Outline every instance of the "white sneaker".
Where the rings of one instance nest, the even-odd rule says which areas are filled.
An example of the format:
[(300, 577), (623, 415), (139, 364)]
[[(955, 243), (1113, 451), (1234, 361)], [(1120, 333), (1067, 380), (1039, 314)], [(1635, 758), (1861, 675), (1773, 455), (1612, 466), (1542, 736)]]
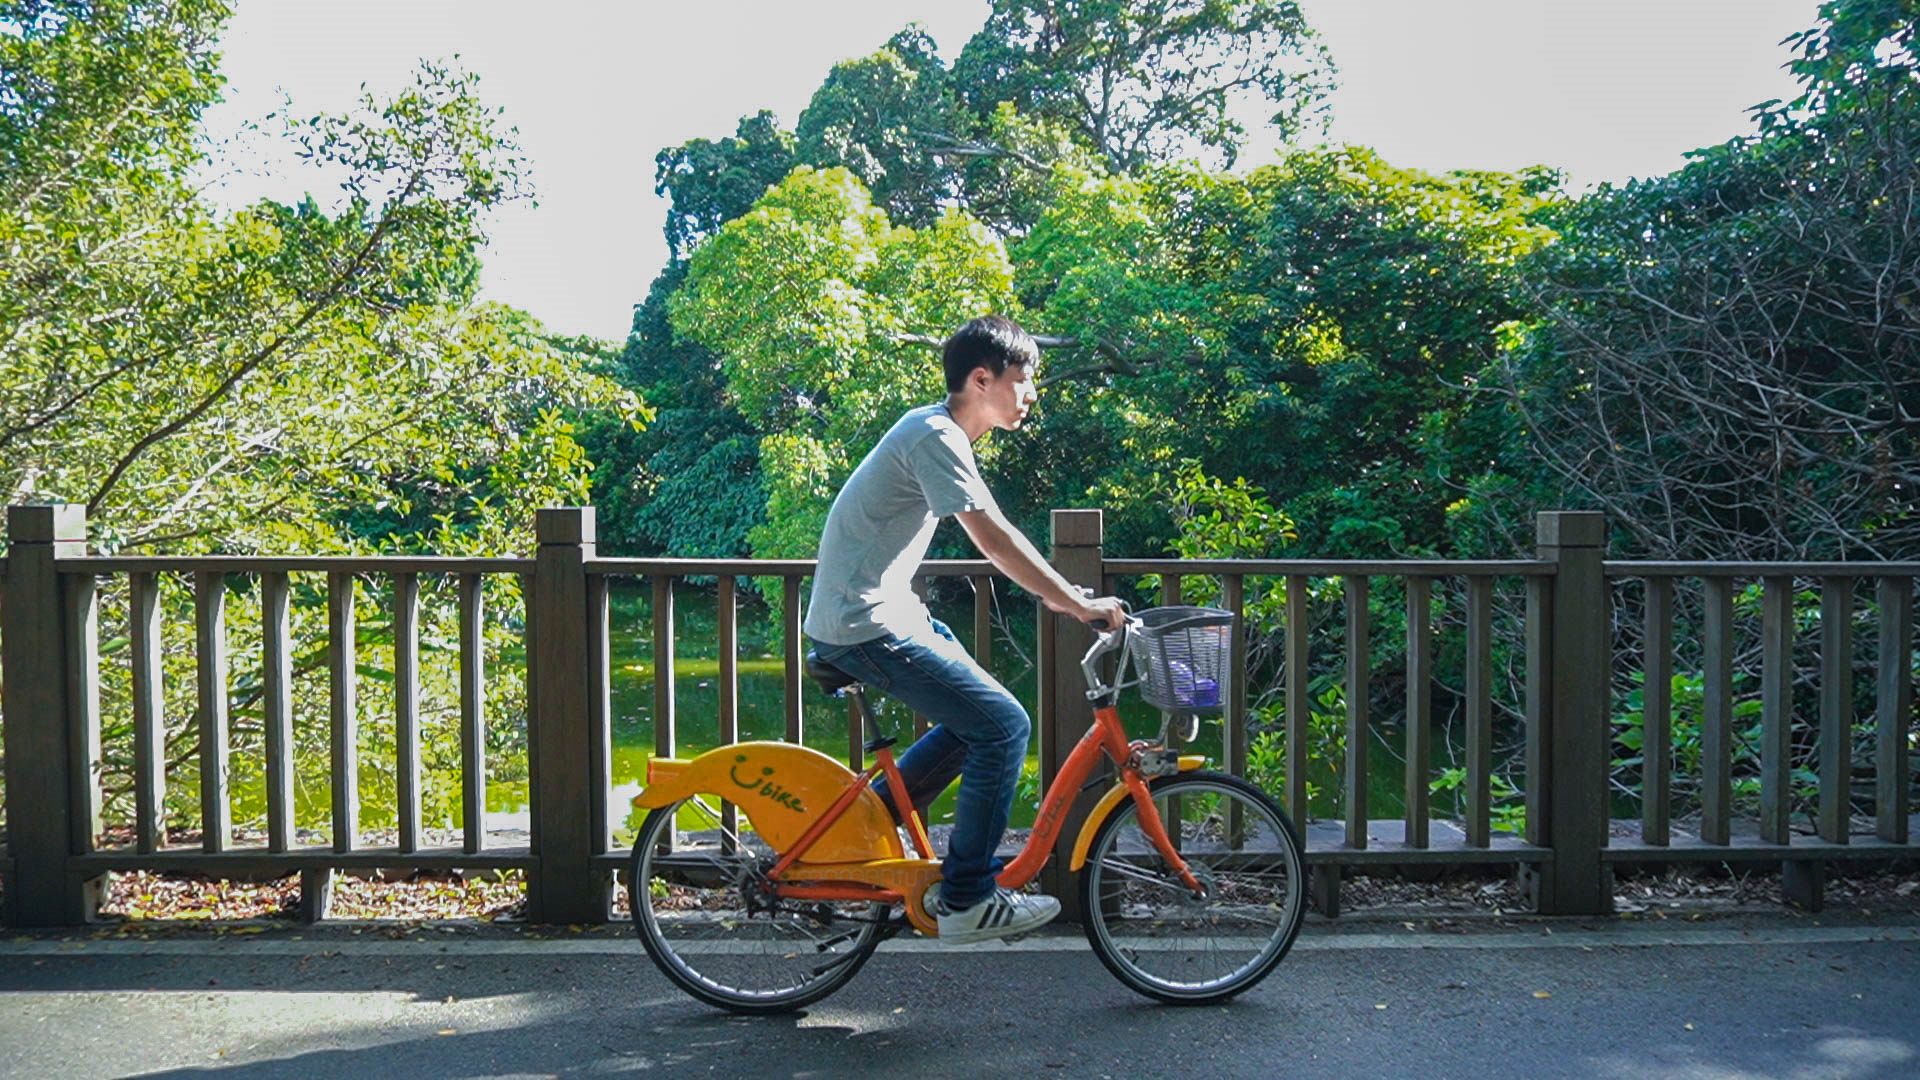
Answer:
[(936, 916), (939, 941), (950, 944), (966, 944), (1000, 937), (1027, 933), (1055, 918), (1061, 910), (1059, 900), (1049, 896), (1017, 892), (1000, 886), (992, 895), (967, 908), (956, 910), (948, 906), (943, 897), (935, 894), (926, 904), (928, 912)]

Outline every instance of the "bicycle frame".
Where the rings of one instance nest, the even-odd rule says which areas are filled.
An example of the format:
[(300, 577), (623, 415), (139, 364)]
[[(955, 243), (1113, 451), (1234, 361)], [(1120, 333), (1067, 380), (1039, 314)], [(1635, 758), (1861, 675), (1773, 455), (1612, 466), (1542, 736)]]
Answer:
[[(999, 885), (1017, 889), (1031, 882), (1044, 867), (1063, 828), (1068, 811), (1102, 755), (1113, 761), (1120, 772), (1118, 780), (1138, 807), (1142, 830), (1184, 885), (1198, 893), (1204, 891), (1169, 836), (1143, 776), (1130, 762), (1137, 747), (1127, 737), (1116, 706), (1110, 703), (1095, 709), (1094, 723), (1076, 745), (1053, 780), (1037, 814), (1034, 828), (1020, 854), (1003, 868), (997, 878)], [(911, 910), (919, 901), (898, 889), (871, 883), (825, 881), (789, 882), (783, 879), (810, 847), (855, 800), (876, 775), (884, 773), (896, 807), (908, 807), (904, 819), (920, 859), (907, 862), (929, 863), (933, 857), (922, 819), (907, 799), (906, 787), (887, 747), (876, 751), (876, 762), (861, 773), (792, 847), (780, 857), (768, 874), (774, 895), (785, 898), (888, 902), (908, 901)]]

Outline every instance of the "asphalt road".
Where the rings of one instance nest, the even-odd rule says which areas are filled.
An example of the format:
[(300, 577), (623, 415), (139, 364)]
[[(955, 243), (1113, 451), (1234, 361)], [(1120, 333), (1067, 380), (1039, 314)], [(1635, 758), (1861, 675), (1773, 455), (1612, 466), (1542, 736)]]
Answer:
[(1620, 1077), (1920, 1077), (1920, 921), (1909, 916), (1870, 924), (1752, 917), (1692, 923), (1311, 924), (1293, 954), (1262, 987), (1225, 1006), (1174, 1009), (1139, 998), (1113, 980), (1077, 937), (1061, 935), (953, 950), (918, 941), (889, 943), (847, 989), (802, 1014), (776, 1019), (730, 1017), (680, 996), (619, 931), (547, 938), (472, 928), (407, 932), (371, 927), (186, 934), (150, 940), (19, 934), (0, 940), (0, 1075), (11, 1077), (173, 1076), (316, 1077), (600, 1075), (790, 1077), (867, 1075), (1214, 1076)]

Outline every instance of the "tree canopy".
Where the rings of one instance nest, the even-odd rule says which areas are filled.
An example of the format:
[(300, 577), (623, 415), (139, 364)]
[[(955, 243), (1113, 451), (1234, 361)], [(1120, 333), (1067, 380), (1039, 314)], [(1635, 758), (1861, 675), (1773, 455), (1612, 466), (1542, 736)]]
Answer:
[(218, 2), (1, 4), (0, 73), (0, 367), (8, 374), (0, 393), (0, 473), (13, 503), (50, 498), (84, 502), (103, 546), (183, 548), (349, 543), (335, 526), (348, 508), (432, 499), (456, 517), (533, 498), (585, 494), (586, 468), (561, 416), (570, 410), (609, 409), (633, 422), (642, 416), (638, 398), (592, 371), (524, 314), (474, 302), (475, 258), (487, 210), (524, 194), (522, 157), (494, 111), (479, 102), (472, 77), (441, 65), (423, 64), (412, 86), (350, 114), (285, 120), (302, 155), (340, 180), (338, 205), (263, 203), (225, 214), (205, 202), (188, 178), (205, 149), (194, 137), (201, 112), (219, 96), (213, 41), (228, 11)]

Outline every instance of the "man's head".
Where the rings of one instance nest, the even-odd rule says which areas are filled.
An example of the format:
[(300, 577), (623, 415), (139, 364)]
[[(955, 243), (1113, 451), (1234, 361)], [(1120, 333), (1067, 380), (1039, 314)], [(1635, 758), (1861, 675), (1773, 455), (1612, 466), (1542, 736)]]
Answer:
[(977, 405), (987, 426), (1011, 430), (1019, 425), (1037, 396), (1033, 377), (1039, 358), (1039, 347), (1030, 334), (1013, 321), (995, 314), (970, 320), (951, 335), (944, 344), (943, 362), (949, 394)]
[(977, 368), (985, 368), (989, 376), (998, 377), (1010, 366), (1036, 367), (1039, 357), (1038, 347), (1031, 335), (1013, 321), (998, 315), (987, 315), (969, 321), (953, 333), (944, 343), (943, 358), (947, 388), (951, 394), (962, 391), (971, 372)]

